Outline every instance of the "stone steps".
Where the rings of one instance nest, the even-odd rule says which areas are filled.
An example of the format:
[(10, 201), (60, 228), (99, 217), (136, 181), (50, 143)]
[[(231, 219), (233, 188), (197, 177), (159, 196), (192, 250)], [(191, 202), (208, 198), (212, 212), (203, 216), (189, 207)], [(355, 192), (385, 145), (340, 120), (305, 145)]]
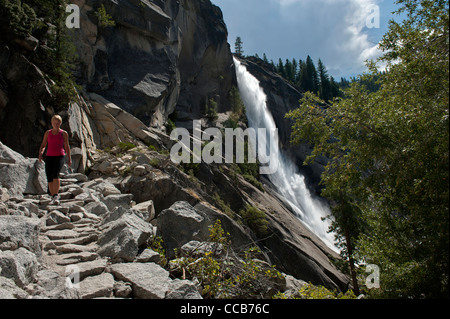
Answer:
[[(10, 208), (9, 213), (20, 211), (23, 215), (40, 219), (40, 227), (36, 235), (40, 248), (36, 252), (36, 269), (30, 279), (17, 289), (23, 289), (28, 298), (153, 298), (163, 299), (177, 291), (179, 284), (168, 277), (168, 272), (152, 261), (160, 261), (159, 254), (147, 249), (142, 252), (148, 238), (156, 233), (155, 228), (148, 221), (150, 211), (154, 210), (151, 201), (136, 205), (136, 210), (130, 210), (132, 196), (122, 193), (110, 183), (102, 180), (89, 181), (83, 174), (69, 174), (61, 178), (61, 202), (57, 205), (53, 204), (47, 195), (35, 196), (26, 196), (22, 198), (9, 198), (6, 205)], [(191, 281), (184, 281), (183, 291), (188, 291), (190, 297), (201, 298), (196, 286)], [(181, 291), (175, 294), (180, 297)], [(16, 293), (20, 298), (24, 296)], [(13, 280), (18, 281), (11, 275)]]

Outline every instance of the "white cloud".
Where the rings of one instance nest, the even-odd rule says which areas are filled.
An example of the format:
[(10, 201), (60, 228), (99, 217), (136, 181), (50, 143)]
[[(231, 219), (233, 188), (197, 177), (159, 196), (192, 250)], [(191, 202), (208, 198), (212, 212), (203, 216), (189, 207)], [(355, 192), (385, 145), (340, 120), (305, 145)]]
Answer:
[[(279, 4), (282, 18), (293, 26), (297, 25), (308, 29), (308, 36), (313, 38), (311, 45), (315, 52), (311, 52), (311, 56), (316, 59), (321, 58), (331, 74), (339, 75), (360, 73), (364, 68), (364, 61), (377, 58), (380, 54), (376, 44), (369, 40), (370, 27), (379, 25), (376, 8), (379, 9), (377, 0), (272, 0)], [(300, 42), (304, 40), (299, 38)]]
[[(224, 16), (229, 32), (229, 41), (233, 49), (235, 37), (240, 35), (244, 43), (244, 52), (249, 55), (266, 53), (269, 59), (274, 59), (276, 63), (278, 58), (287, 59), (305, 59), (308, 54), (316, 61), (320, 58), (326, 66), (330, 74), (337, 78), (344, 76), (357, 75), (366, 70), (364, 61), (378, 57), (381, 53), (377, 48), (377, 43), (380, 38), (380, 29), (368, 27), (377, 25), (373, 19), (374, 8), (381, 4), (386, 7), (385, 0), (212, 0), (224, 10)], [(383, 19), (381, 28), (386, 27)], [(382, 19), (388, 15), (383, 12)]]

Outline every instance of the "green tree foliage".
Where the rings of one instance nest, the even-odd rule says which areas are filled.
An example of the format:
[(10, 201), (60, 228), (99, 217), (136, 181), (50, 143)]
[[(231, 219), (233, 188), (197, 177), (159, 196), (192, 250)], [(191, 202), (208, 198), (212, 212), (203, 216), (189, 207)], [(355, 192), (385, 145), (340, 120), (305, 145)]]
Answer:
[(237, 36), (235, 42), (235, 54), (239, 56), (243, 56), (244, 52), (243, 48), (243, 44), (242, 40), (240, 36)]
[(19, 0), (2, 0), (0, 3), (0, 29), (3, 34), (8, 32), (20, 37), (25, 37), (31, 34), (37, 23), (35, 11), (26, 3), (22, 2)]
[[(326, 101), (342, 95), (339, 84), (328, 73), (325, 66), (319, 58), (317, 69), (311, 57), (309, 55), (305, 61), (301, 60), (297, 61), (295, 58), (291, 61), (287, 58), (283, 64), (281, 57), (276, 65), (272, 64), (275, 71), (281, 76), (303, 92), (312, 92), (317, 94)], [(342, 83), (343, 88), (348, 81), (344, 79), (340, 80), (345, 82)], [(264, 62), (268, 63), (267, 58), (264, 53)]]
[(98, 25), (101, 27), (111, 27), (116, 25), (115, 22), (109, 14), (107, 13), (105, 8), (103, 4), (101, 4), (101, 5), (95, 13), (96, 16), (98, 20)]
[(212, 98), (211, 98), (206, 102), (205, 107), (205, 116), (211, 120), (216, 120), (218, 117), (218, 106), (216, 101)]
[(321, 60), (319, 58), (318, 65), (319, 89), (318, 91), (319, 93), (319, 97), (324, 100), (326, 101), (330, 100), (333, 96), (332, 95), (332, 85), (327, 71)]
[(231, 106), (232, 116), (235, 120), (239, 120), (243, 117), (245, 116), (245, 106), (241, 98), (240, 93), (237, 87), (233, 86), (230, 91), (230, 102)]
[(39, 57), (49, 63), (38, 65), (55, 83), (51, 88), (52, 94), (52, 99), (49, 103), (58, 111), (58, 109), (65, 106), (76, 97), (76, 84), (74, 80), (73, 71), (77, 57), (75, 51), (75, 47), (69, 29), (65, 26), (65, 22), (67, 15), (65, 9), (69, 1), (63, 0), (2, 0), (0, 3), (0, 31), (5, 34), (11, 37), (25, 37), (32, 35), (38, 38), (42, 43), (46, 42), (48, 48), (46, 57)]
[[(381, 272), (381, 289), (371, 292), (374, 296), (391, 298), (448, 297), (449, 213), (449, 89), (449, 1), (411, 0), (397, 0), (408, 17), (401, 23), (390, 22), (390, 28), (379, 45), (385, 55), (380, 59), (387, 64), (387, 72), (379, 73), (374, 62), (368, 64), (369, 72), (350, 84), (343, 97), (327, 104), (312, 93), (306, 93), (299, 108), (286, 115), (294, 121), (292, 141), (308, 140), (315, 146), (308, 163), (321, 154), (327, 155), (330, 160), (322, 176), (322, 182), (325, 187), (323, 194), (333, 202), (334, 228), (337, 232), (339, 243), (346, 248), (345, 252), (359, 261), (379, 265)], [(378, 76), (379, 90), (371, 91), (364, 83), (372, 80), (374, 76)], [(346, 235), (352, 245), (347, 247)]]
[(247, 226), (249, 226), (255, 233), (259, 237), (263, 237), (267, 235), (269, 222), (267, 220), (264, 212), (253, 206), (247, 205), (247, 207), (239, 212), (239, 214), (242, 218)]

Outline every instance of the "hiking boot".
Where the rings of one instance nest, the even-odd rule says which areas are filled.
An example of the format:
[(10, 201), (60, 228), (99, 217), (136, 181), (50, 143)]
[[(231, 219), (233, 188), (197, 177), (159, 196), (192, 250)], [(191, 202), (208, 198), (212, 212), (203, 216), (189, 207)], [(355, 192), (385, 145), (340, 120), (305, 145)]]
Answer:
[(59, 205), (60, 203), (60, 196), (61, 195), (57, 194), (53, 196), (53, 200), (52, 200), (54, 205)]

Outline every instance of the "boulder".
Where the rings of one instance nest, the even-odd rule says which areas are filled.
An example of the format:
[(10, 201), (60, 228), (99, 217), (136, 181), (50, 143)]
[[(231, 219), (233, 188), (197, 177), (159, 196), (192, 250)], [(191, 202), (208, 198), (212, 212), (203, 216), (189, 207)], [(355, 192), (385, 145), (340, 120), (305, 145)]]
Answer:
[(39, 237), (40, 227), (40, 220), (37, 218), (30, 218), (22, 216), (0, 216), (0, 250), (15, 250), (21, 247), (25, 248), (31, 252), (36, 253), (38, 256), (40, 253)]
[(9, 190), (9, 192), (15, 195), (30, 194), (45, 194), (47, 191), (47, 181), (45, 173), (44, 165), (39, 162), (38, 159), (31, 159), (23, 157), (22, 155), (12, 150), (4, 144), (0, 142), (0, 184)]
[(169, 208), (163, 211), (158, 215), (157, 222), (157, 228), (158, 232), (162, 237), (167, 248), (166, 252), (170, 258), (174, 257), (173, 251), (175, 248), (179, 249), (184, 245), (192, 241), (204, 242), (209, 240), (209, 226), (213, 225), (217, 220), (221, 220), (222, 228), (229, 233), (232, 239), (232, 247), (237, 251), (241, 251), (246, 247), (256, 245), (252, 239), (243, 228), (230, 218), (208, 204), (203, 202), (199, 203), (194, 207), (186, 202), (181, 201), (175, 203)]
[(154, 205), (156, 216), (163, 210), (169, 207), (177, 201), (185, 201), (194, 206), (199, 200), (198, 194), (191, 192), (186, 188), (183, 187), (178, 181), (168, 174), (158, 174), (153, 178), (149, 178), (146, 176), (140, 176), (140, 177), (131, 175), (123, 179), (120, 183), (119, 187), (122, 193), (126, 193), (133, 194), (133, 199), (138, 203), (146, 202), (152, 199)]
[(7, 278), (6, 277), (0, 276), (0, 299), (27, 299), (29, 295), (28, 294), (28, 293), (16, 285), (13, 279)]
[(8, 278), (13, 279), (17, 286), (22, 288), (31, 282), (35, 280), (38, 269), (38, 261), (35, 254), (32, 253), (26, 249), (22, 247), (18, 249), (13, 251), (0, 251), (0, 276)]
[(134, 297), (141, 299), (164, 299), (169, 289), (171, 279), (169, 277), (169, 272), (154, 263), (121, 263), (111, 265), (111, 272), (115, 277), (117, 279), (131, 283)]
[(209, 237), (209, 233), (208, 226), (211, 224), (187, 202), (180, 201), (175, 203), (169, 208), (162, 211), (157, 218), (157, 230), (160, 236), (161, 235), (166, 246), (166, 252), (169, 258), (174, 258), (174, 249), (180, 249), (185, 244), (193, 240), (206, 241)]
[(46, 220), (46, 225), (49, 226), (61, 224), (66, 223), (71, 221), (71, 218), (56, 210), (50, 212)]
[(131, 194), (116, 194), (114, 195), (110, 195), (106, 196), (103, 200), (103, 202), (107, 207), (110, 212), (118, 207), (123, 207), (130, 208), (131, 206), (131, 200), (133, 199), (133, 195)]
[(108, 208), (103, 202), (99, 201), (94, 201), (87, 204), (83, 207), (88, 213), (94, 214), (98, 216), (102, 216), (108, 212)]
[(145, 249), (136, 259), (135, 261), (144, 263), (151, 262), (159, 264), (161, 260), (161, 255), (151, 249)]
[(165, 299), (203, 299), (199, 292), (197, 287), (192, 281), (176, 279), (170, 282), (168, 291)]
[(53, 271), (47, 269), (43, 269), (37, 273), (36, 282), (33, 286), (32, 290), (34, 298), (62, 299), (79, 299), (80, 297), (79, 290), (74, 288), (77, 286), (68, 284), (68, 277), (64, 277)]
[(113, 295), (115, 281), (113, 276), (109, 273), (102, 273), (101, 275), (88, 277), (80, 282), (80, 294), (82, 299), (87, 299), (105, 297), (112, 297)]
[(140, 248), (145, 245), (148, 239), (153, 233), (153, 227), (137, 215), (131, 211), (127, 211), (120, 213), (121, 208), (114, 212), (116, 213), (107, 217), (106, 222), (102, 227), (102, 232), (98, 239), (98, 244), (100, 248), (98, 252), (100, 256), (105, 256), (110, 257), (113, 262), (127, 261), (130, 262), (134, 260), (137, 256)]
[(140, 211), (144, 215), (144, 219), (147, 221), (150, 221), (154, 219), (155, 217), (155, 210), (154, 205), (152, 200), (148, 200), (150, 201), (146, 201), (133, 206), (132, 209)]

